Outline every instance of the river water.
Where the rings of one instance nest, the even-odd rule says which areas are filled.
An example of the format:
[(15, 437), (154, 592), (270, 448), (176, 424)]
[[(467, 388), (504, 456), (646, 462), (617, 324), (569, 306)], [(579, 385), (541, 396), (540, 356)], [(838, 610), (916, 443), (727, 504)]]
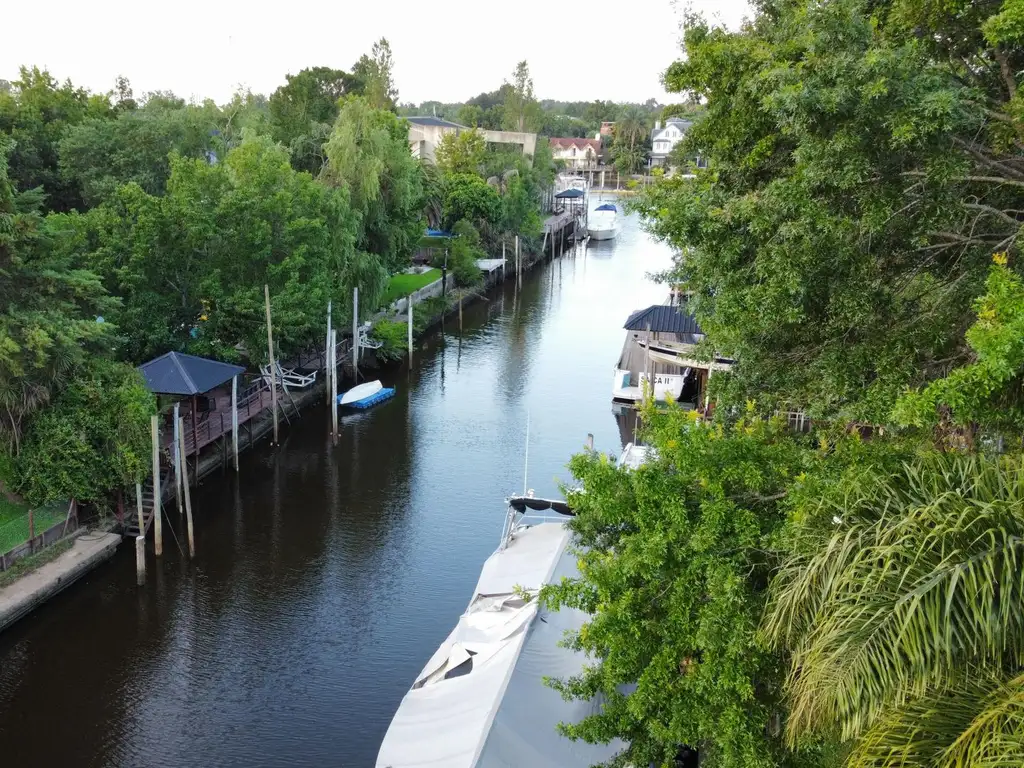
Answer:
[(240, 473), (213, 474), (194, 493), (198, 557), (188, 563), (169, 536), (159, 565), (149, 552), (149, 582), (141, 589), (134, 584), (134, 550), (124, 546), (113, 559), (0, 637), (0, 756), (10, 766), (370, 766), (404, 692), (466, 607), (483, 562), (498, 544), (507, 494), (523, 490), (525, 431), (530, 420), (528, 483), (539, 494), (554, 494), (569, 475), (564, 465), (592, 431), (598, 449), (616, 453), (622, 445), (610, 401), (612, 371), (624, 338), (623, 324), (632, 310), (664, 300), (666, 291), (646, 277), (670, 263), (669, 249), (651, 240), (631, 214), (618, 240), (575, 251), (536, 270), (466, 311), (462, 336), (454, 322), (423, 342), (411, 372), (403, 366), (383, 379), (398, 388), (397, 398), (366, 413), (343, 416), (338, 445), (330, 445), (327, 406), (311, 409), (283, 432), (283, 445), (274, 450), (265, 443), (241, 456)]

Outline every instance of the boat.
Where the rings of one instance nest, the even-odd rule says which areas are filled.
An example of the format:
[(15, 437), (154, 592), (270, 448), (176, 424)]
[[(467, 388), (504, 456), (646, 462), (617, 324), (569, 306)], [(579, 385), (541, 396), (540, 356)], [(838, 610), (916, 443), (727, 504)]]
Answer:
[(536, 498), (530, 492), (507, 499), (507, 514), (498, 549), (485, 562), (472, 598), (456, 626), (427, 663), (403, 699), (382, 742), (376, 762), (378, 768), (441, 766), (448, 768), (480, 768), (511, 765), (538, 768), (584, 768), (607, 761), (624, 748), (623, 742), (594, 745), (571, 741), (556, 730), (559, 722), (577, 722), (601, 707), (601, 701), (566, 701), (543, 681), (548, 677), (565, 678), (580, 673), (588, 657), (561, 645), (565, 631), (579, 630), (588, 616), (567, 606), (551, 612), (535, 598), (542, 585), (578, 575), (577, 558), (570, 544), (568, 521), (572, 506), (564, 501)]
[(618, 217), (618, 207), (611, 203), (605, 203), (598, 206), (589, 216), (587, 224), (587, 232), (590, 238), (597, 241), (614, 239), (619, 234), (621, 227)]
[(704, 335), (692, 314), (686, 311), (685, 304), (651, 305), (631, 314), (624, 326), (628, 333), (613, 375), (612, 398), (615, 402), (634, 404), (642, 402), (647, 388), (658, 403), (672, 399), (684, 408), (697, 409), (707, 406), (707, 385), (712, 372), (731, 370), (733, 360), (719, 356), (709, 362), (699, 360), (698, 344), (704, 339)]
[(337, 402), (339, 406), (360, 409), (365, 409), (384, 401), (394, 396), (395, 392), (394, 388), (385, 388), (378, 379), (357, 386), (337, 396)]

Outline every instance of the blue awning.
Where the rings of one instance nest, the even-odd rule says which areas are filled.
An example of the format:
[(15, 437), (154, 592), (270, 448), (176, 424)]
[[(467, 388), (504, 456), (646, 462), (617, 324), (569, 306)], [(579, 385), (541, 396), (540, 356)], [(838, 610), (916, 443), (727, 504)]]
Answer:
[(245, 371), (244, 367), (177, 352), (171, 352), (138, 366), (147, 387), (152, 393), (189, 396), (207, 392), (224, 383)]
[(582, 198), (584, 194), (583, 190), (577, 189), (568, 189), (555, 195), (555, 199), (575, 199)]
[(452, 233), (443, 230), (431, 229), (428, 228), (425, 233), (425, 237), (432, 238), (449, 238), (453, 237)]
[(617, 212), (617, 207), (613, 204), (607, 203), (599, 206), (594, 210), (599, 211), (608, 211)]

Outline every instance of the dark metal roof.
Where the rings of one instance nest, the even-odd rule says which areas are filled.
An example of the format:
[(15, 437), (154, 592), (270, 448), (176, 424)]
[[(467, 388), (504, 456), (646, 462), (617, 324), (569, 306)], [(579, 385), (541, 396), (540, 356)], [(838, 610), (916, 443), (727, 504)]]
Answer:
[(460, 129), (469, 129), (465, 126), (433, 116), (410, 116), (405, 118), (411, 123), (419, 125), (444, 127)]
[(703, 333), (692, 314), (684, 312), (681, 307), (665, 305), (653, 305), (645, 309), (639, 310), (631, 314), (624, 327), (626, 330), (645, 331), (649, 328), (651, 332), (660, 333), (672, 333), (682, 335), (695, 335)]
[(171, 352), (138, 366), (147, 387), (152, 392), (158, 394), (184, 395), (188, 396), (207, 392), (244, 372), (244, 367), (177, 352)]
[(555, 195), (555, 199), (576, 199), (584, 196), (584, 191), (577, 189), (567, 189)]

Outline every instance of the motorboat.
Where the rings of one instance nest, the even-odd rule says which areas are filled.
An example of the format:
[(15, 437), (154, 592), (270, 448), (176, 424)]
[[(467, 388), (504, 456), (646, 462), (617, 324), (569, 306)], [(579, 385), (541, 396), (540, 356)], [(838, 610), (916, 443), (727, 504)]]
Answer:
[(603, 203), (590, 213), (587, 225), (587, 232), (590, 238), (596, 241), (615, 239), (621, 230), (621, 224), (618, 217), (618, 207), (612, 203)]
[(546, 584), (579, 576), (578, 565), (567, 523), (569, 508), (564, 501), (534, 498), (531, 492), (507, 499), (507, 513), (498, 549), (485, 562), (470, 602), (451, 633), (426, 664), (403, 699), (382, 742), (376, 762), (377, 768), (421, 768), (429, 765), (450, 768), (485, 768), (514, 765), (535, 768), (584, 768), (610, 760), (626, 746), (619, 740), (604, 745), (569, 740), (555, 728), (559, 722), (577, 722), (601, 708), (602, 699), (565, 701), (544, 679), (577, 676), (592, 659), (562, 644), (566, 631), (577, 631), (589, 617), (585, 613), (565, 606), (555, 612), (540, 604), (536, 594)]
[(337, 396), (337, 402), (339, 406), (361, 409), (366, 408), (393, 397), (396, 391), (392, 388), (385, 388), (379, 380), (358, 385)]

